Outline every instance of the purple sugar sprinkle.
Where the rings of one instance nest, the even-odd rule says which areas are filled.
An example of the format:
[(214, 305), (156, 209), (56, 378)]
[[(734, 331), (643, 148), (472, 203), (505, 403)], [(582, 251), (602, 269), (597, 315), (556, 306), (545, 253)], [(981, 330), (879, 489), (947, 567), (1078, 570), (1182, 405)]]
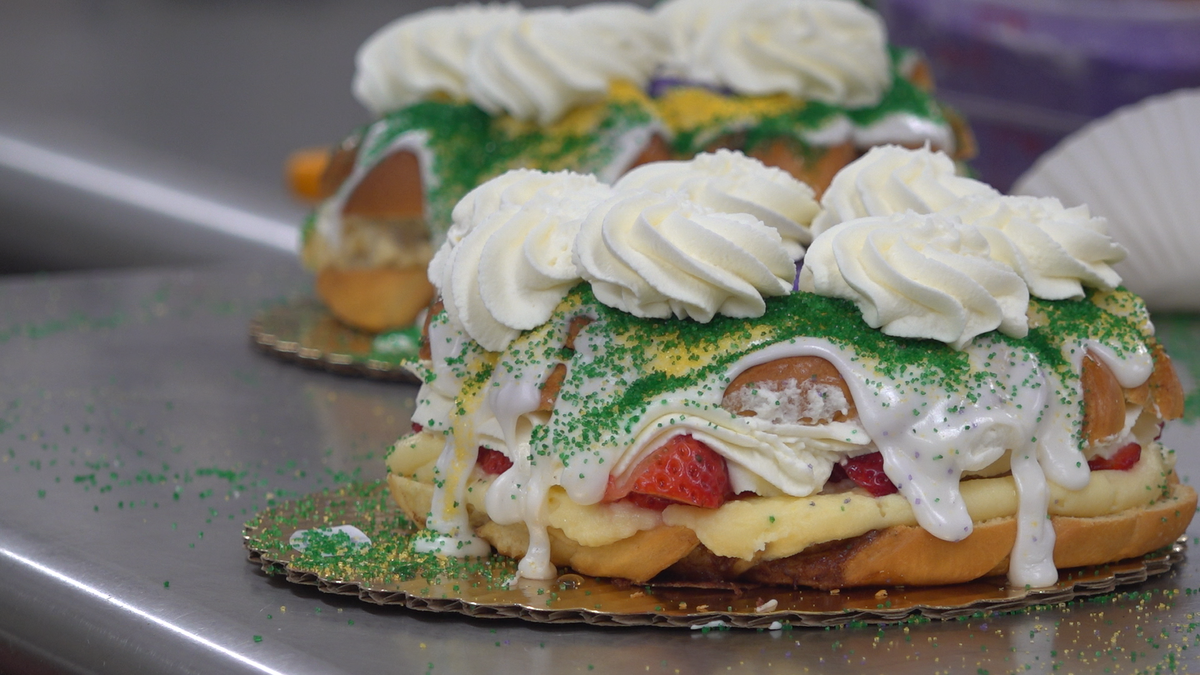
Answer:
[(922, 500), (920, 498), (916, 498), (914, 504), (916, 505), (920, 505)]
[(659, 98), (671, 89), (679, 87), (696, 87), (706, 89), (725, 96), (729, 96), (735, 94), (731, 88), (711, 85), (702, 82), (679, 77), (659, 76), (652, 78), (647, 88), (647, 93), (653, 98)]

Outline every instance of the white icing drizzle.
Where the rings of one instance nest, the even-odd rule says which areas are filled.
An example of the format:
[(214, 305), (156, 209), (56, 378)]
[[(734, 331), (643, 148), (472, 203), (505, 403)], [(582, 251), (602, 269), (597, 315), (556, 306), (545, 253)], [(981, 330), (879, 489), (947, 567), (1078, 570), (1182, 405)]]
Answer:
[(1100, 359), (1113, 373), (1120, 385), (1125, 388), (1134, 388), (1147, 381), (1153, 370), (1153, 358), (1149, 350), (1144, 343), (1138, 343), (1135, 348), (1127, 353), (1119, 354), (1110, 347), (1096, 340), (1088, 340), (1084, 343), (1087, 352)]
[(952, 155), (956, 149), (952, 129), (945, 123), (909, 113), (891, 113), (872, 123), (855, 129), (854, 140), (857, 147), (866, 148), (886, 143), (894, 143), (909, 146), (928, 142), (935, 148)]
[[(438, 184), (438, 179), (433, 170), (434, 156), (428, 146), (429, 132), (422, 130), (413, 130), (402, 133), (380, 148), (374, 147), (381, 136), (388, 131), (387, 119), (374, 122), (367, 130), (360, 144), (359, 156), (350, 174), (338, 188), (334, 195), (322, 202), (315, 211), (315, 229), (335, 251), (341, 246), (343, 219), (343, 211), (346, 203), (359, 185), (382, 160), (397, 152), (406, 151), (416, 155), (424, 188), (428, 190)], [(425, 208), (428, 217), (428, 204)]]
[[(513, 461), (513, 467), (492, 481), (484, 500), (489, 517), (499, 524), (526, 524), (530, 544), (519, 568), (522, 578), (554, 578), (545, 508), (551, 487), (561, 486), (571, 500), (584, 505), (602, 502), (611, 475), (618, 481), (674, 435), (689, 434), (727, 459), (734, 490), (801, 497), (820, 491), (838, 460), (876, 450), (883, 454), (885, 472), (911, 506), (919, 525), (942, 540), (959, 541), (969, 536), (974, 527), (959, 490), (961, 475), (990, 466), (1009, 450), (1018, 499), (1017, 536), (1008, 576), (1014, 585), (1046, 586), (1058, 578), (1053, 563), (1054, 533), (1047, 516), (1049, 481), (1072, 491), (1085, 488), (1091, 476), (1078, 439), (1083, 396), (1077, 376), (1066, 381), (1014, 341), (981, 335), (962, 350), (972, 376), (953, 385), (937, 374), (927, 380), (889, 381), (868, 358), (824, 339), (807, 337), (776, 343), (744, 356), (723, 372), (659, 396), (628, 424), (612, 445), (599, 444), (565, 457), (560, 450), (537, 450), (532, 431), (541, 425), (550, 436), (578, 420), (588, 406), (613, 394), (614, 381), (604, 375), (565, 379), (552, 413), (538, 411), (542, 384), (556, 364), (529, 358), (528, 343), (561, 344), (567, 327), (561, 319), (524, 336), (501, 355), (486, 355), (462, 335), (461, 329), (444, 318), (431, 323), (432, 369), (440, 375), (424, 388), (415, 419), (455, 406), (438, 402), (455, 396), (460, 382), (453, 372), (465, 372), (472, 359), (498, 357), (491, 380), (466, 402), (467, 413), (449, 420), (453, 433), (436, 465), (445, 483), (437, 487), (430, 527), (442, 533), (435, 549), (448, 554), (479, 554), (479, 541), (466, 533), (466, 510), (462, 498), (479, 444), (501, 451)], [(858, 411), (857, 420), (806, 425), (734, 415), (720, 406), (726, 384), (751, 367), (795, 356), (817, 356), (830, 362), (844, 378)], [(1091, 339), (1068, 339), (1061, 350), (1076, 376), (1086, 352), (1094, 355), (1111, 369), (1123, 387), (1137, 387), (1149, 377), (1154, 363), (1144, 344), (1116, 348)], [(568, 366), (588, 373), (587, 365), (607, 355), (610, 337), (600, 322), (580, 331)]]
[(541, 386), (554, 364), (543, 364), (524, 370), (502, 371), (493, 382), (499, 386), (489, 387), (488, 404), (503, 433), (504, 446), (513, 466), (497, 478), (484, 497), (490, 518), (500, 524), (525, 523), (529, 534), (528, 550), (517, 567), (520, 577), (535, 579), (550, 579), (557, 576), (556, 568), (550, 561), (550, 542), (544, 510), (549, 491), (553, 484), (554, 472), (541, 469), (551, 464), (548, 457), (538, 461), (530, 444), (530, 429), (537, 423), (545, 424), (545, 413), (535, 419), (530, 418), (538, 409), (541, 397)]
[(893, 112), (885, 115), (876, 121), (864, 126), (857, 125), (844, 115), (840, 114), (833, 116), (820, 127), (802, 133), (804, 140), (813, 146), (826, 147), (851, 142), (860, 150), (883, 144), (895, 144), (907, 146), (920, 145), (928, 142), (935, 149), (951, 154), (956, 150), (953, 131), (947, 124), (906, 112)]
[[(508, 455), (515, 465), (492, 482), (485, 501), (489, 516), (499, 524), (526, 523), (531, 543), (520, 565), (520, 576), (539, 579), (554, 578), (544, 507), (550, 487), (560, 484), (578, 504), (596, 504), (603, 498), (608, 478), (628, 471), (673, 436), (687, 433), (707, 444), (728, 460), (735, 490), (804, 496), (820, 490), (837, 458), (871, 451), (871, 443), (883, 454), (885, 471), (912, 507), (919, 525), (939, 538), (957, 542), (972, 533), (972, 521), (958, 489), (963, 472), (982, 470), (1015, 447), (1011, 462), (1019, 499), (1017, 541), (1011, 557), (1010, 579), (1015, 585), (1046, 586), (1058, 578), (1053, 563), (1054, 534), (1047, 518), (1048, 479), (1068, 489), (1082, 489), (1090, 476), (1077, 439), (1081, 393), (1078, 384), (1068, 386), (1023, 350), (984, 335), (964, 351), (979, 379), (969, 388), (886, 383), (871, 365), (853, 352), (822, 339), (804, 338), (774, 344), (745, 356), (719, 376), (666, 395), (628, 429), (626, 446), (594, 449), (594, 462), (574, 458), (568, 470), (559, 456), (534, 456), (530, 431), (537, 425), (564, 423), (581, 410), (579, 402), (606, 391), (610, 384), (602, 376), (581, 382), (569, 397), (559, 396), (553, 415), (538, 411), (541, 384), (554, 364), (527, 364), (511, 369), (498, 367), (486, 397), (475, 410), (453, 421), (455, 430), (478, 428), (480, 441)], [(722, 383), (757, 365), (793, 356), (818, 356), (833, 364), (848, 384), (859, 413), (859, 421), (810, 425), (784, 424), (733, 415), (721, 408)], [(458, 546), (477, 552), (473, 538), (462, 536), (466, 510), (455, 516), (446, 506), (446, 494), (459, 501), (475, 455), (451, 439), (437, 465), (442, 475), (455, 478), (438, 490), (429, 526), (445, 533), (441, 552), (465, 554)], [(1077, 374), (1088, 351), (1110, 366), (1122, 386), (1135, 387), (1147, 379), (1154, 364), (1144, 345), (1121, 354), (1094, 340), (1079, 340), (1062, 348)], [(465, 354), (463, 343), (445, 338), (453, 329), (444, 321), (431, 327), (436, 363), (447, 356)], [(606, 346), (600, 334), (585, 330), (577, 337), (575, 363), (587, 364)], [(558, 325), (535, 339), (561, 340), (565, 330)]]
[(478, 456), (474, 436), (470, 431), (472, 417), (468, 414), (451, 418), (455, 431), (446, 436), (446, 445), (437, 462), (436, 471), (443, 483), (435, 489), (425, 528), (437, 535), (432, 538), (418, 539), (415, 545), (416, 551), (457, 556), (483, 556), (490, 553), (490, 545), (471, 530), (465, 505), (466, 487)]

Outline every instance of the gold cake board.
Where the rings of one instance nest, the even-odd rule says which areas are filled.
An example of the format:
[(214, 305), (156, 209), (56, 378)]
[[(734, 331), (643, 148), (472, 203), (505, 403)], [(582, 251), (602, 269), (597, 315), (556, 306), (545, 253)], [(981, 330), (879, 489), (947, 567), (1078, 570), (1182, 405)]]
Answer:
[(888, 624), (918, 617), (934, 620), (1057, 604), (1110, 592), (1166, 572), (1185, 558), (1185, 540), (1144, 557), (1101, 566), (1063, 570), (1054, 587), (1036, 589), (1012, 588), (1001, 577), (952, 586), (846, 589), (836, 592), (768, 586), (743, 586), (734, 590), (632, 585), (568, 573), (552, 581), (520, 580), (511, 585), (479, 573), (435, 579), (410, 579), (374, 572), (380, 565), (364, 565), (365, 570), (330, 562), (314, 565), (288, 543), (293, 532), (352, 524), (372, 539), (393, 536), (398, 514), (383, 483), (353, 485), (271, 507), (246, 525), (245, 540), (251, 562), (294, 583), (317, 586), (323, 592), (356, 596), (366, 602), (424, 611), (457, 613), (476, 618), (518, 619), (536, 623), (583, 623), (602, 626), (655, 626), (681, 628), (743, 628), (826, 627), (850, 624)]
[[(416, 327), (379, 335), (354, 329), (340, 322), (316, 299), (307, 298), (294, 300), (260, 311), (251, 322), (249, 330), (252, 345), (270, 355), (304, 366), (341, 374), (418, 384), (419, 380), (404, 366), (417, 359)], [(389, 337), (401, 338), (387, 344)], [(380, 350), (381, 343), (390, 348)]]

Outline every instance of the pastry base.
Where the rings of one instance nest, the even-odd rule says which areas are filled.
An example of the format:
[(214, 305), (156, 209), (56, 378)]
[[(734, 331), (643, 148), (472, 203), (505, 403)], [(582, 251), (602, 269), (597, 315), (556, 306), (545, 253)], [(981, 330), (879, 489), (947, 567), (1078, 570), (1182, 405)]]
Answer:
[[(399, 514), (383, 481), (312, 495), (267, 509), (246, 525), (244, 539), (251, 562), (294, 583), (317, 586), (323, 592), (356, 596), (368, 603), (402, 606), (421, 611), (457, 613), (476, 618), (518, 619), (538, 623), (584, 623), (603, 626), (782, 628), (895, 623), (917, 615), (930, 619), (946, 619), (1054, 604), (1106, 593), (1169, 571), (1185, 558), (1185, 540), (1140, 558), (1099, 566), (1063, 570), (1056, 586), (1043, 589), (1012, 588), (1000, 576), (960, 585), (918, 588), (874, 587), (833, 592), (740, 584), (716, 588), (630, 585), (571, 573), (568, 569), (558, 579), (547, 581), (522, 580), (506, 585), (516, 570), (512, 560), (498, 559), (483, 573), (403, 580), (387, 572), (389, 555), (404, 532), (396, 530)], [(371, 545), (347, 556), (305, 557), (288, 543), (293, 531), (347, 524), (357, 527), (373, 541)]]
[(428, 280), (425, 265), (400, 269), (388, 268), (340, 269), (328, 267), (317, 272), (315, 287), (317, 294), (326, 304), (333, 315), (346, 324), (365, 331), (379, 332), (412, 324), (420, 311), (429, 305), (437, 291)]

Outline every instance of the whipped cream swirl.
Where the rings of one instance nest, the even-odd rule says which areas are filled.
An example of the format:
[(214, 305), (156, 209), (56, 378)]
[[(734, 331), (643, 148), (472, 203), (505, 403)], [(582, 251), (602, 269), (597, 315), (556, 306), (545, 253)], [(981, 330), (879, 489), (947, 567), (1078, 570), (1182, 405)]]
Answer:
[(1121, 283), (1121, 277), (1110, 266), (1126, 258), (1126, 250), (1109, 236), (1105, 219), (1092, 216), (1086, 204), (1067, 209), (1056, 199), (1019, 196), (992, 197), (975, 195), (963, 198), (949, 205), (942, 213), (959, 217), (963, 222), (977, 225), (992, 245), (992, 257), (1009, 265), (1026, 281), (1031, 295), (1050, 300), (1084, 297), (1083, 286), (1111, 290)]
[(677, 77), (686, 77), (690, 69), (700, 37), (719, 15), (729, 8), (729, 0), (666, 0), (655, 7), (655, 18), (658, 24), (658, 30), (664, 34), (667, 40), (668, 52), (661, 67), (665, 75)]
[(973, 195), (997, 198), (1000, 194), (986, 183), (956, 175), (954, 163), (946, 154), (925, 148), (914, 150), (892, 145), (875, 147), (837, 173), (821, 199), (822, 210), (813, 221), (812, 232), (817, 235), (840, 223), (869, 216), (886, 216), (907, 211), (923, 214), (939, 211), (960, 198)]
[(980, 229), (939, 214), (918, 215), (912, 212), (883, 217), (869, 217), (844, 223), (816, 238), (810, 246), (799, 279), (799, 290), (851, 300), (857, 304), (867, 324), (893, 336), (936, 339), (961, 350), (977, 335), (996, 329), (1015, 338), (1028, 334), (1027, 310), (1029, 297), (1027, 285), (1008, 265), (992, 259), (988, 240)]
[(468, 4), (450, 8), (433, 8), (404, 17), (389, 24), (372, 35), (361, 47), (356, 58), (357, 67), (352, 87), (355, 97), (375, 115), (382, 115), (440, 94), (459, 99), (467, 98), (466, 66), (469, 53), (480, 36), (498, 26), (517, 22), (521, 10), (517, 3), (486, 5)]
[(558, 119), (571, 107), (605, 98), (611, 80), (622, 79), (643, 86), (666, 52), (666, 43), (648, 12), (638, 6), (622, 3), (602, 3), (577, 9), (549, 8), (528, 11), (517, 21), (500, 25), (480, 38), (468, 56), (466, 91), (477, 105), (492, 114), (508, 114), (516, 118), (548, 124)]
[(804, 245), (811, 241), (812, 236), (808, 226), (819, 209), (813, 189), (781, 169), (769, 167), (738, 152), (723, 149), (711, 154), (702, 154), (690, 161), (658, 162), (643, 165), (632, 170), (613, 185), (618, 190), (644, 189), (658, 192), (681, 191), (692, 201), (720, 212), (750, 214), (778, 232), (789, 255), (796, 261), (804, 255)]
[(844, 0), (742, 0), (718, 4), (708, 0), (675, 0), (660, 7), (657, 13), (674, 48), (669, 67), (684, 77), (746, 95), (784, 94), (852, 108), (878, 105), (891, 82), (890, 60), (886, 47), (886, 28), (878, 15), (855, 2)]
[(429, 265), (429, 279), (440, 292), (451, 319), (487, 351), (503, 351), (521, 332), (544, 324), (571, 287), (583, 280), (589, 281), (599, 302), (641, 317), (676, 317), (708, 322), (718, 313), (736, 317), (756, 317), (765, 311), (765, 298), (790, 293), (802, 244), (810, 238), (804, 226), (816, 210), (812, 190), (784, 172), (734, 152), (726, 151), (689, 160), (648, 165), (611, 188), (590, 175), (514, 170), (486, 182), (468, 193), (455, 207), (446, 240)]
[(594, 176), (564, 172), (549, 174), (531, 171), (509, 173), (476, 189), (455, 210), (457, 233), (439, 251), (430, 269), (430, 279), (440, 290), (448, 312), (459, 320), (469, 335), (487, 350), (501, 351), (523, 330), (532, 329), (548, 320), (553, 310), (580, 277), (571, 258), (580, 222), (591, 207), (609, 196), (613, 189), (598, 182)]
[(582, 223), (576, 244), (575, 263), (582, 277), (590, 282), (596, 298), (602, 303), (642, 318), (690, 318), (706, 324), (717, 313), (735, 317), (757, 317), (765, 312), (765, 297), (790, 293), (796, 265), (783, 246), (778, 232), (747, 213), (719, 213), (694, 203), (679, 193), (633, 192), (619, 193), (591, 211)]

